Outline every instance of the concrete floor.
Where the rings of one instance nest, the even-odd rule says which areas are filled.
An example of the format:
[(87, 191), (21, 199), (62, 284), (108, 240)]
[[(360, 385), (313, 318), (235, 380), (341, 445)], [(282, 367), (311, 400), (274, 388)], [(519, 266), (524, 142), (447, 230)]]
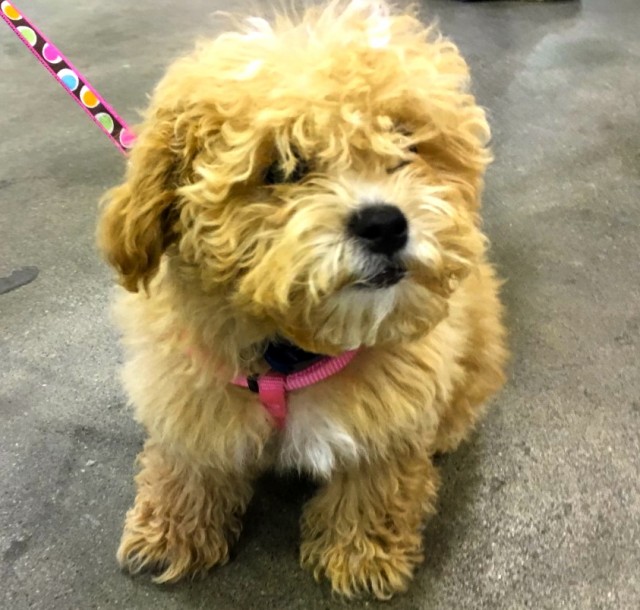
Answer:
[[(444, 482), (439, 514), (426, 529), (427, 559), (409, 593), (385, 606), (398, 609), (640, 608), (640, 376), (638, 370), (640, 318), (640, 108), (640, 2), (632, 0), (535, 3), (431, 1), (423, 14), (438, 17), (444, 30), (458, 41), (473, 67), (478, 97), (491, 110), (497, 160), (488, 177), (485, 212), (495, 260), (508, 280), (505, 290), (514, 357), (510, 383), (471, 442), (441, 464)], [(123, 516), (133, 497), (133, 461), (143, 438), (130, 416), (115, 375), (120, 356), (107, 315), (109, 275), (92, 248), (97, 199), (122, 174), (123, 158), (0, 24), (0, 277), (26, 265), (39, 268), (36, 281), (0, 296), (0, 608), (64, 609), (113, 608), (319, 609), (342, 606), (296, 566), (297, 520), (306, 487), (295, 481), (263, 481), (250, 510), (234, 562), (197, 582), (164, 588), (120, 574), (113, 558)], [(176, 15), (169, 1), (32, 0), (28, 13), (91, 79), (120, 112), (131, 120), (170, 59), (189, 46), (196, 35), (218, 31), (210, 13), (225, 1), (192, 0)], [(350, 608), (374, 607), (359, 601)]]

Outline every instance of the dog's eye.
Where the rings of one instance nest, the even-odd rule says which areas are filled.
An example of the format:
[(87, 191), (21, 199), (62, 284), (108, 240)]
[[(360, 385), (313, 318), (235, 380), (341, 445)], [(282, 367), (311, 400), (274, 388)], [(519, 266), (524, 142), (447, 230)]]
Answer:
[(273, 162), (267, 169), (264, 175), (264, 183), (267, 185), (273, 185), (280, 184), (286, 181), (286, 176), (284, 170), (279, 162)]
[[(388, 173), (393, 173), (405, 167), (410, 164), (411, 164), (412, 160), (410, 159), (404, 159), (389, 170), (388, 169)], [(414, 155), (418, 155), (419, 153), (418, 146), (414, 144), (410, 146), (406, 149), (409, 154)]]
[(386, 171), (390, 174), (396, 172), (400, 170), (410, 164), (410, 161), (406, 160), (404, 160), (399, 163)]
[(267, 185), (274, 185), (299, 182), (308, 173), (309, 169), (307, 162), (303, 159), (297, 158), (296, 164), (292, 171), (287, 174), (279, 161), (273, 162), (267, 169), (264, 176), (264, 183)]
[[(407, 125), (401, 124), (396, 126), (396, 131), (400, 134), (407, 139), (411, 139), (414, 135), (414, 130), (410, 129)], [(414, 154), (418, 154), (419, 152), (417, 144), (414, 143), (406, 148), (407, 152)]]

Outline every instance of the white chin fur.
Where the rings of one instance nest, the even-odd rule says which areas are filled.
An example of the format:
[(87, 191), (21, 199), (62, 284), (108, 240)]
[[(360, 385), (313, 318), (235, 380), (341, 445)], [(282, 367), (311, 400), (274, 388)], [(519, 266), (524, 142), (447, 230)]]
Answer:
[(332, 316), (330, 327), (334, 332), (322, 338), (341, 345), (346, 349), (355, 349), (363, 345), (374, 345), (381, 325), (393, 309), (397, 301), (398, 285), (386, 288), (368, 288), (348, 287), (344, 289), (332, 299), (332, 303), (335, 307), (335, 312)]

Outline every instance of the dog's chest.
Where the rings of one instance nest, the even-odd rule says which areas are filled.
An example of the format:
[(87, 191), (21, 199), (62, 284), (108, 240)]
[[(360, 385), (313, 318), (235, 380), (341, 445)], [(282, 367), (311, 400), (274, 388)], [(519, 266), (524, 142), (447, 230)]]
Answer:
[(356, 461), (363, 451), (345, 425), (323, 407), (321, 401), (312, 400), (310, 397), (289, 395), (289, 408), (285, 428), (280, 434), (276, 444), (276, 463), (279, 468), (288, 470), (292, 469), (306, 472), (318, 478), (328, 478), (337, 466)]

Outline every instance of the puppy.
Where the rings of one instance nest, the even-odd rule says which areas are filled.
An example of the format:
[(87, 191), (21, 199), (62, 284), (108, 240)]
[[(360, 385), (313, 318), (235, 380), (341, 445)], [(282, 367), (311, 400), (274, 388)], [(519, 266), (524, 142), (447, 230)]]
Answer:
[(136, 501), (127, 515), (117, 559), (132, 572), (153, 567), (158, 582), (169, 582), (226, 563), (257, 475), (269, 468), (305, 471), (322, 483), (301, 516), (301, 564), (346, 597), (367, 592), (381, 599), (404, 590), (423, 555), (422, 527), (435, 508), (438, 479), (432, 454), (454, 450), (468, 435), (488, 398), (502, 385), (506, 353), (496, 275), (488, 261), (478, 211), (490, 136), (484, 113), (467, 89), (468, 69), (455, 46), (408, 14), (396, 12), (379, 0), (352, 0), (310, 9), (301, 18), (247, 19), (238, 31), (225, 33), (174, 64), (156, 88), (130, 157), (125, 180), (108, 194), (99, 225), (99, 245), (123, 285), (114, 307), (125, 345), (124, 386), (149, 437), (139, 458)]

